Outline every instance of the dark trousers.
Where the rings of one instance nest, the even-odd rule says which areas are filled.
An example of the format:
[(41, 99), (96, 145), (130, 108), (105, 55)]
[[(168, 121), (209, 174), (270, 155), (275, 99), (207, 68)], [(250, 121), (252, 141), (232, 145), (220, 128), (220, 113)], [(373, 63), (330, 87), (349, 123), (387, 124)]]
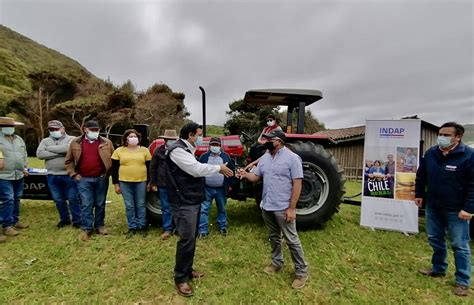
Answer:
[(196, 205), (180, 205), (172, 203), (170, 204), (174, 221), (176, 225), (177, 234), (181, 237), (177, 243), (176, 252), (176, 259), (174, 271), (175, 273), (175, 284), (187, 282), (190, 278), (193, 270), (193, 266), (196, 244), (196, 240), (199, 224), (200, 208), (200, 204)]

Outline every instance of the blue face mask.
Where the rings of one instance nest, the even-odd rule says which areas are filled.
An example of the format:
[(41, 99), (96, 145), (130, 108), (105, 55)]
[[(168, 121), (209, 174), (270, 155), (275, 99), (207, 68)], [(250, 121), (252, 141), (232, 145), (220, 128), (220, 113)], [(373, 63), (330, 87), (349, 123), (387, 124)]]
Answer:
[(50, 131), (49, 134), (50, 132), (50, 136), (56, 139), (59, 139), (62, 135), (61, 131)]
[(196, 138), (195, 145), (198, 146), (199, 146), (203, 145), (203, 137), (201, 136), (197, 136)]
[(99, 136), (99, 132), (95, 132), (89, 131), (86, 134), (87, 138), (92, 141), (96, 140)]
[(10, 136), (14, 134), (15, 130), (15, 128), (13, 127), (4, 127), (2, 128), (2, 132), (5, 136), (6, 135)]
[(451, 139), (452, 139), (451, 137), (443, 136), (438, 136), (437, 139), (437, 144), (438, 144), (440, 148), (446, 148), (452, 145)]
[(170, 147), (171, 146), (177, 141), (175, 140), (167, 140), (165, 144), (167, 146), (165, 147)]
[(210, 146), (210, 151), (215, 154), (219, 154), (220, 152), (220, 147), (218, 146)]

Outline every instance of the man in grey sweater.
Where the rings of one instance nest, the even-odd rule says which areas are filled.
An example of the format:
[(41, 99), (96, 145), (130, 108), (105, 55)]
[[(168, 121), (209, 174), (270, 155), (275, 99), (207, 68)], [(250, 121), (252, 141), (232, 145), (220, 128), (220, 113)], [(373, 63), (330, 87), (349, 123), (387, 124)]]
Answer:
[(60, 220), (56, 227), (62, 228), (71, 224), (76, 228), (80, 228), (81, 224), (80, 201), (76, 183), (67, 173), (64, 162), (66, 154), (68, 150), (69, 144), (74, 137), (66, 134), (64, 126), (59, 120), (53, 120), (48, 123), (49, 137), (42, 140), (39, 145), (36, 152), (38, 159), (45, 160), (45, 166), (48, 173), (47, 180), (50, 191), (59, 213)]

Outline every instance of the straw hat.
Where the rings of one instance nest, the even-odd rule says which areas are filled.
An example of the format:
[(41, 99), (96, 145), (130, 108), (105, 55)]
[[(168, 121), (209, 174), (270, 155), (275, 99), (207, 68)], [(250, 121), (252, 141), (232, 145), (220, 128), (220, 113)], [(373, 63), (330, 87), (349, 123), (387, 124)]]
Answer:
[(159, 136), (158, 138), (164, 139), (167, 140), (177, 140), (178, 138), (176, 130), (165, 130), (163, 135)]
[(0, 127), (7, 127), (20, 126), (24, 125), (24, 123), (18, 122), (16, 122), (13, 118), (9, 117), (0, 117)]

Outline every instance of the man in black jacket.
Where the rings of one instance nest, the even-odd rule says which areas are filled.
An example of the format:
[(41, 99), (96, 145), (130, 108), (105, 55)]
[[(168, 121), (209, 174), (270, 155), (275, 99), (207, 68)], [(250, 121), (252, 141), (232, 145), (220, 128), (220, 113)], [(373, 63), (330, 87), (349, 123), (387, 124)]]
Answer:
[(150, 166), (150, 186), (152, 191), (159, 192), (160, 205), (162, 214), (162, 226), (164, 231), (161, 235), (162, 240), (167, 240), (172, 234), (174, 230), (174, 225), (173, 225), (171, 209), (169, 204), (166, 177), (166, 152), (169, 147), (175, 143), (178, 138), (176, 130), (165, 130), (164, 135), (157, 137), (165, 140), (164, 144), (155, 149)]
[(202, 144), (202, 127), (195, 123), (188, 123), (181, 128), (180, 135), (180, 139), (168, 149), (166, 161), (167, 171), (167, 186), (169, 199), (178, 234), (180, 238), (177, 244), (176, 253), (176, 261), (174, 270), (176, 287), (178, 294), (188, 297), (193, 295), (193, 289), (188, 283), (190, 279), (202, 277), (205, 274), (193, 270), (193, 265), (200, 211), (200, 206), (204, 198), (204, 182), (202, 177), (215, 174), (219, 172), (223, 174), (227, 177), (233, 176), (233, 171), (224, 164), (219, 165), (205, 164), (198, 162), (194, 156), (195, 146)]
[(433, 249), (432, 261), (432, 268), (418, 270), (422, 275), (433, 277), (440, 277), (445, 275), (447, 270), (447, 250), (445, 238), (447, 234), (454, 253), (456, 272), (456, 283), (453, 293), (458, 296), (467, 296), (469, 290), (471, 271), (471, 257), (469, 243), (469, 223), (472, 219), (474, 211), (474, 150), (461, 142), (464, 131), (463, 126), (453, 122), (449, 122), (442, 125), (438, 133), (437, 145), (429, 149), (422, 160), (416, 176), (416, 194), (415, 202), (420, 208), (426, 200), (426, 228), (430, 245)]

